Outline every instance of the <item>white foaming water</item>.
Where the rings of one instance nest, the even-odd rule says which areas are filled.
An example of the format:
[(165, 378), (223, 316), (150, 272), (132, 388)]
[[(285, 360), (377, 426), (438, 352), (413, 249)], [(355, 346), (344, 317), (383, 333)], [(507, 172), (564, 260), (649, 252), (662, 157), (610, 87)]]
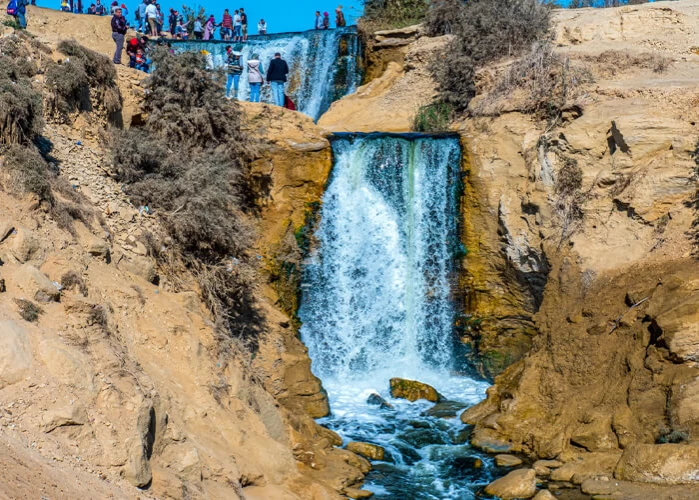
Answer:
[[(247, 62), (254, 54), (258, 55), (264, 74), (276, 52), (280, 52), (289, 65), (290, 72), (287, 92), (295, 103), (299, 111), (317, 120), (329, 107), (333, 101), (356, 90), (360, 80), (357, 64), (360, 48), (355, 28), (342, 28), (338, 29), (251, 37), (245, 44), (217, 41), (198, 41), (176, 42), (172, 44), (175, 51), (208, 51), (210, 65), (216, 68), (224, 67), (226, 62), (226, 45), (230, 45), (236, 50), (241, 51), (244, 71), (241, 77), (238, 98), (242, 100), (248, 100), (250, 95), (248, 80)], [(262, 89), (262, 102), (272, 102), (271, 89), (265, 85)]]
[[(302, 321), (301, 335), (312, 359), (314, 372), (321, 378), (329, 395), (332, 416), (320, 421), (348, 440), (368, 441), (383, 446), (388, 453), (385, 462), (376, 464), (366, 486), (380, 498), (397, 498), (402, 487), (412, 492), (410, 498), (473, 498), (473, 493), (490, 475), (491, 463), (467, 445), (463, 425), (458, 419), (440, 419), (423, 414), (434, 405), (423, 401), (413, 403), (389, 398), (389, 378), (398, 377), (413, 379), (433, 385), (443, 396), (469, 406), (483, 399), (487, 384), (454, 374), (454, 311), (450, 282), (456, 272), (454, 253), (458, 240), (460, 146), (458, 138), (405, 135), (343, 135), (333, 140), (335, 163), (332, 176), (323, 198), (320, 222), (315, 235), (318, 243), (306, 262), (299, 315)], [(378, 393), (394, 406), (394, 412), (366, 403), (370, 394)], [(473, 469), (476, 455), (487, 464), (484, 469)]]

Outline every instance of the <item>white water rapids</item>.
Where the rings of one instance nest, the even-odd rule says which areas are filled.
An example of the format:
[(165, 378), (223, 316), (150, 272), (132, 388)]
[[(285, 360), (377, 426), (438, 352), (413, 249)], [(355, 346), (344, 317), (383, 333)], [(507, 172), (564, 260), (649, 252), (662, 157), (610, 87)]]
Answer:
[[(458, 418), (446, 419), (423, 415), (433, 404), (390, 399), (388, 387), (392, 376), (412, 379), (431, 384), (447, 398), (469, 406), (483, 399), (486, 384), (456, 373), (454, 322), (455, 312), (450, 285), (457, 273), (455, 251), (459, 242), (458, 230), (461, 150), (458, 137), (405, 135), (349, 134), (333, 139), (334, 169), (322, 203), (320, 221), (315, 234), (316, 243), (305, 265), (300, 311), (302, 339), (309, 350), (314, 372), (321, 378), (330, 398), (332, 416), (321, 421), (347, 440), (366, 441), (384, 446), (388, 454), (384, 462), (374, 463), (374, 470), (367, 479), (367, 488), (375, 492), (377, 498), (412, 498), (419, 499), (472, 498), (476, 490), (489, 480), (492, 462), (467, 445), (467, 431)], [(367, 397), (377, 392), (394, 406), (394, 411), (367, 404)], [(476, 458), (484, 462), (482, 469), (475, 468)]]

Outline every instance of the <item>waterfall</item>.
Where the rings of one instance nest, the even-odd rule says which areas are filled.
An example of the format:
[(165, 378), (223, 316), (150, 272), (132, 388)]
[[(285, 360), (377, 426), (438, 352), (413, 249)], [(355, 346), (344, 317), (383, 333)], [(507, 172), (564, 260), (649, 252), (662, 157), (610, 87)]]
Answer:
[[(355, 27), (279, 34), (261, 36), (251, 36), (245, 44), (220, 41), (172, 41), (172, 46), (175, 51), (208, 51), (210, 65), (217, 68), (224, 67), (226, 59), (225, 47), (229, 45), (243, 54), (242, 58), (244, 71), (240, 81), (239, 100), (249, 99), (249, 90), (246, 61), (254, 54), (258, 55), (265, 72), (276, 51), (280, 53), (289, 65), (290, 71), (287, 93), (297, 105), (297, 109), (316, 120), (327, 110), (332, 102), (355, 90), (361, 79), (358, 62), (360, 57), (360, 47)], [(262, 88), (262, 102), (271, 102), (271, 92), (268, 86)]]
[(454, 271), (454, 250), (459, 241), (457, 223), (459, 210), (458, 185), (461, 153), (458, 137), (374, 135), (342, 135), (332, 140), (335, 163), (331, 179), (323, 200), (320, 223), (316, 233), (317, 247), (306, 263), (300, 315), (304, 342), (308, 346), (315, 371), (321, 378), (348, 379), (371, 378), (378, 373), (394, 376), (419, 377), (426, 370), (448, 370), (452, 366), (454, 308), (452, 303), (450, 279)]

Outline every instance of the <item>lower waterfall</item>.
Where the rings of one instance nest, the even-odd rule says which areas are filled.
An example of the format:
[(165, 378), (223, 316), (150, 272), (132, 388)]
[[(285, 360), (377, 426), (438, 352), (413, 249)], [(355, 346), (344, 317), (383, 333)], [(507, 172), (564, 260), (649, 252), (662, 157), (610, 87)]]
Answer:
[[(458, 418), (438, 418), (424, 413), (435, 405), (422, 400), (414, 403), (390, 398), (389, 379), (397, 376), (431, 384), (448, 399), (470, 406), (483, 399), (486, 384), (460, 373), (455, 350), (458, 343), (454, 330), (456, 309), (451, 288), (458, 275), (459, 235), (461, 152), (459, 137), (406, 134), (339, 134), (333, 137), (334, 167), (323, 200), (313, 246), (305, 264), (300, 311), (302, 338), (309, 350), (314, 372), (321, 378), (329, 396), (332, 414), (321, 422), (348, 440), (365, 441), (383, 446), (387, 453), (367, 478), (367, 488), (375, 492), (377, 498), (470, 498), (492, 476), (492, 462), (467, 444), (468, 433)], [(366, 399), (376, 392), (392, 404), (393, 410), (371, 406)]]

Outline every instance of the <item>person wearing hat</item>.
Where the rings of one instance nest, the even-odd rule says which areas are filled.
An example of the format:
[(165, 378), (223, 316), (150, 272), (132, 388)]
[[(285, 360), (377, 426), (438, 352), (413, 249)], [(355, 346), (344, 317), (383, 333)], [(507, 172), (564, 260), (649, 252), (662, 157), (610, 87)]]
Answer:
[(266, 79), (271, 85), (274, 103), (280, 106), (284, 107), (284, 88), (289, 70), (287, 63), (282, 59), (281, 55), (278, 51), (271, 61), (267, 71)]
[(342, 5), (339, 5), (335, 11), (336, 15), (336, 27), (341, 28), (346, 26), (346, 22), (343, 11), (342, 10)]
[[(226, 63), (226, 69), (228, 74), (226, 88), (226, 98), (237, 98), (240, 78), (243, 69), (241, 63), (241, 53), (233, 50), (231, 46), (227, 44), (226, 49), (226, 54), (227, 58)], [(231, 95), (231, 87), (233, 87), (233, 95)]]
[(260, 63), (258, 54), (253, 54), (251, 58), (247, 62), (248, 76), (248, 80), (250, 91), (250, 102), (260, 102), (260, 90), (261, 86), (264, 81), (263, 70)]
[(329, 13), (324, 11), (322, 25), (322, 29), (326, 30), (330, 28), (330, 24)]

